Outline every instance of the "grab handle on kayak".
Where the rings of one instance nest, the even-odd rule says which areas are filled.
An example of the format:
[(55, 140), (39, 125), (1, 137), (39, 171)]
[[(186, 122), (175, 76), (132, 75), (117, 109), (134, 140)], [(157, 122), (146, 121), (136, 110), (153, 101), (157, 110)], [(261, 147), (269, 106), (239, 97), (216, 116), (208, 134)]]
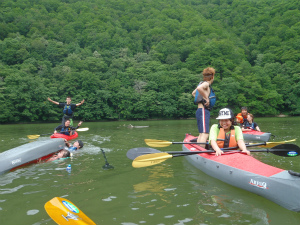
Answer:
[(293, 170), (288, 170), (288, 173), (293, 176), (297, 176), (300, 177), (300, 173), (292, 171)]

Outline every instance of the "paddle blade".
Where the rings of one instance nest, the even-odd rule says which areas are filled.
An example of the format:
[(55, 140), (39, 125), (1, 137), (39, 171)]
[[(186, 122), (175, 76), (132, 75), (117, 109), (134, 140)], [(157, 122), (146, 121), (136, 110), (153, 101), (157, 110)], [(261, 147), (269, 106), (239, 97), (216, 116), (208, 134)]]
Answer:
[(145, 147), (138, 147), (140, 148), (135, 148), (128, 150), (126, 155), (129, 159), (133, 160), (139, 156), (147, 154), (156, 153), (160, 153), (161, 151), (151, 148)]
[(77, 131), (88, 131), (90, 129), (86, 127), (87, 128), (79, 128), (75, 130)]
[(40, 135), (28, 135), (27, 137), (30, 139), (36, 139), (40, 137)]
[(148, 139), (144, 139), (145, 142), (148, 146), (153, 147), (166, 147), (172, 144), (173, 143), (168, 141), (162, 140)]
[(173, 156), (167, 153), (153, 153), (155, 154), (150, 154), (138, 156), (137, 159), (136, 157), (132, 163), (132, 165), (134, 168), (138, 168), (145, 167), (155, 165), (163, 162), (168, 159), (173, 157)]
[(292, 140), (285, 141), (275, 142), (266, 142), (266, 145), (265, 146), (269, 148), (272, 148), (278, 145), (287, 143), (296, 141), (296, 139), (292, 139)]
[(27, 137), (30, 139), (36, 139), (40, 137), (41, 136), (45, 136), (54, 134), (52, 133), (47, 133), (47, 134), (33, 135), (28, 135)]
[(300, 149), (297, 145), (293, 144), (282, 144), (274, 147), (269, 150), (270, 152), (276, 155), (286, 157), (294, 157), (300, 155)]
[(96, 225), (94, 222), (75, 206), (73, 203), (66, 199), (58, 197), (56, 197), (48, 201), (45, 205), (45, 209), (48, 214), (57, 224), (62, 225)]

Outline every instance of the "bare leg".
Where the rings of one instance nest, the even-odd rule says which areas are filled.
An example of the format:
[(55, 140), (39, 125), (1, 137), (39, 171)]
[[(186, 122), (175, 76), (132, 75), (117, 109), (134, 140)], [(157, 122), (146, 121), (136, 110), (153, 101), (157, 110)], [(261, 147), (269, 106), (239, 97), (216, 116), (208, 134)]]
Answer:
[[(208, 133), (200, 133), (197, 140), (198, 143), (206, 143), (208, 139), (209, 135)], [(201, 147), (205, 148), (205, 144), (199, 144)]]

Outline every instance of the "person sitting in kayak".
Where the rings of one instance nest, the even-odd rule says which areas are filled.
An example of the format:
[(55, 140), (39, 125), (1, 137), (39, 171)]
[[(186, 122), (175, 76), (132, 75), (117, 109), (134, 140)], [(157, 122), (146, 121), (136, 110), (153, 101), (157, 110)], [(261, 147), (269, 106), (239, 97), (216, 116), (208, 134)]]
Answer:
[[(240, 126), (235, 126), (235, 120), (233, 112), (229, 109), (228, 108), (224, 108), (219, 111), (219, 116), (215, 119), (219, 120), (219, 124), (216, 124), (212, 125), (209, 135), (209, 141), (212, 147), (215, 152), (216, 156), (219, 156), (224, 153), (221, 149), (223, 148), (230, 147), (236, 147), (240, 149), (244, 152), (250, 155), (250, 153), (247, 149), (244, 140), (242, 132)], [(221, 139), (225, 141), (217, 141), (217, 139)]]
[(68, 149), (70, 152), (78, 150), (82, 148), (84, 144), (83, 143), (81, 140), (78, 140), (73, 143), (73, 145), (72, 145), (68, 142), (65, 140), (65, 143), (68, 148)]
[(247, 122), (247, 115), (249, 114), (248, 111), (247, 107), (241, 107), (241, 113), (238, 113), (236, 117), (237, 122), (240, 123), (240, 127), (241, 126), (245, 123)]
[(70, 136), (74, 134), (75, 130), (79, 128), (82, 123), (82, 121), (79, 122), (77, 127), (74, 127), (70, 126), (70, 120), (66, 120), (64, 125), (60, 125), (55, 128), (54, 133), (55, 134), (59, 132), (60, 134), (64, 134)]
[(244, 123), (242, 127), (242, 131), (249, 131), (254, 130), (261, 131), (256, 122), (253, 121), (254, 117), (253, 115), (249, 113), (247, 117), (247, 122)]
[(74, 111), (76, 107), (77, 107), (83, 104), (85, 100), (84, 99), (79, 103), (75, 104), (71, 104), (71, 97), (68, 96), (66, 99), (66, 103), (63, 103), (54, 101), (48, 97), (48, 100), (53, 103), (57, 105), (61, 108), (63, 108), (63, 114), (64, 114), (62, 118), (62, 126), (65, 122), (65, 120), (70, 119), (71, 123), (71, 127), (73, 124), (73, 119), (72, 121)]
[[(194, 103), (198, 105), (197, 109), (196, 114), (197, 123), (199, 134), (197, 141), (198, 142), (202, 143), (206, 143), (209, 135), (209, 129), (210, 111), (211, 109), (214, 105), (216, 101), (216, 97), (214, 92), (211, 86), (214, 80), (215, 70), (214, 68), (209, 67), (205, 69), (204, 69), (202, 73), (203, 77), (203, 81), (200, 82), (197, 87), (192, 93), (194, 97)], [(204, 147), (206, 145), (200, 145), (200, 146)]]
[(47, 162), (52, 161), (63, 158), (67, 158), (70, 157), (70, 151), (64, 149), (62, 150), (61, 150), (57, 153), (52, 156), (52, 157), (45, 161)]

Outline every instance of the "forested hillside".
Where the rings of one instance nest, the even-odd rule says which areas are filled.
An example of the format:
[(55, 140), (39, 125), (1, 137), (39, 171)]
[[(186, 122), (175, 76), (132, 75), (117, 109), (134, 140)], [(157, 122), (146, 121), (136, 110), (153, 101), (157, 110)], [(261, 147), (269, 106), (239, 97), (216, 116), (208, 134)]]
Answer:
[(238, 113), (240, 106), (248, 106), (250, 112), (257, 116), (266, 116), (279, 114), (300, 115), (300, 0), (113, 0), (1, 0), (0, 7), (0, 123), (60, 120), (62, 112), (57, 106), (47, 101), (47, 96), (56, 101), (64, 102), (67, 96), (72, 96), (72, 103), (78, 103), (83, 99), (87, 100), (75, 113), (76, 118), (87, 120), (171, 118), (182, 118), (193, 117), (196, 109), (191, 94), (201, 79), (201, 71), (208, 66), (214, 67), (217, 73), (213, 85), (218, 98), (216, 106), (212, 112), (216, 114), (221, 107), (230, 106)]

